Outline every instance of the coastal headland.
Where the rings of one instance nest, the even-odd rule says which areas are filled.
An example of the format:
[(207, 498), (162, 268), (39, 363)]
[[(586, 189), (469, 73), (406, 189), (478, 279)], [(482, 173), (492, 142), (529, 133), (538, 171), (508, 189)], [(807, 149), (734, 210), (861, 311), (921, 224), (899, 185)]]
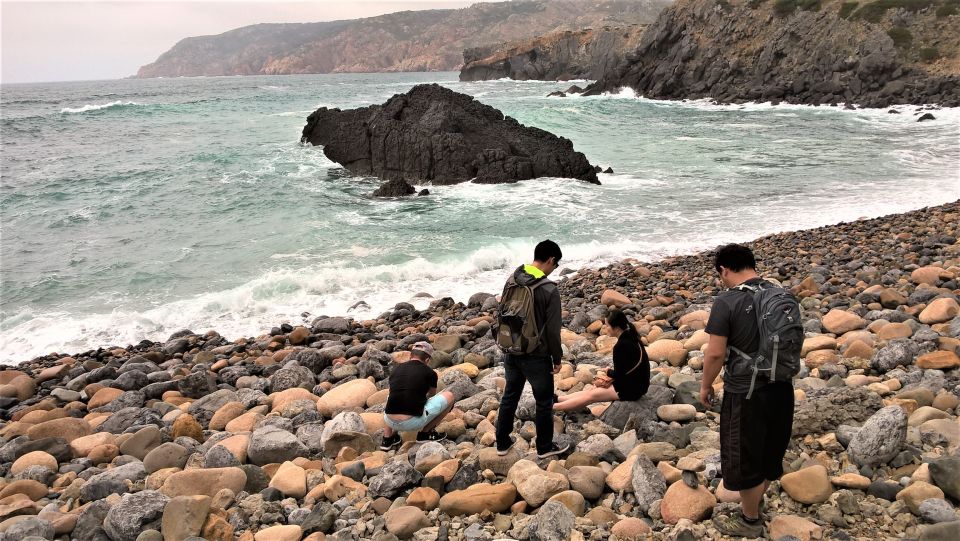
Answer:
[[(724, 489), (719, 464), (718, 415), (697, 402), (705, 322), (718, 287), (708, 251), (651, 263), (624, 261), (601, 268), (562, 273), (565, 361), (555, 383), (560, 394), (583, 389), (609, 361), (614, 339), (601, 333), (601, 319), (611, 306), (626, 310), (644, 337), (654, 367), (650, 392), (638, 402), (601, 405), (556, 421), (558, 436), (574, 443), (574, 453), (539, 463), (531, 453), (533, 399), (526, 393), (519, 408), (520, 438), (510, 454), (500, 457), (493, 448), (493, 423), (504, 382), (499, 351), (489, 334), (496, 297), (482, 291), (467, 299), (437, 299), (424, 311), (403, 302), (373, 321), (321, 316), (307, 326), (279, 325), (253, 337), (223, 337), (215, 331), (180, 331), (164, 341), (40, 357), (0, 371), (0, 531), (4, 539), (68, 537), (120, 541), (201, 537), (208, 540), (485, 539), (719, 539), (708, 517), (736, 502), (737, 494)], [(797, 405), (785, 474), (765, 504), (769, 537), (957, 539), (960, 492), (960, 357), (960, 201), (912, 212), (763, 237), (752, 242), (763, 276), (780, 282), (800, 296), (805, 328), (804, 369), (795, 381)], [(393, 366), (406, 361), (411, 343), (431, 340), (441, 387), (457, 396), (456, 408), (439, 428), (451, 438), (447, 442), (407, 442), (396, 453), (378, 451), (387, 376)]]

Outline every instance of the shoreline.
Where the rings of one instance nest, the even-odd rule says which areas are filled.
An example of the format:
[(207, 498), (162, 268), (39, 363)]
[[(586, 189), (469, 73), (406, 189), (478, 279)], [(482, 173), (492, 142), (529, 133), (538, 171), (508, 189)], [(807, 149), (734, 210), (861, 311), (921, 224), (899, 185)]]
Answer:
[[(600, 333), (607, 307), (620, 306), (637, 324), (652, 362), (650, 391), (639, 401), (595, 405), (556, 422), (555, 439), (572, 444), (573, 454), (539, 462), (532, 453), (533, 395), (521, 398), (516, 444), (505, 457), (495, 452), (493, 427), (504, 382), (500, 350), (489, 336), (495, 296), (475, 293), (466, 304), (439, 298), (424, 313), (403, 302), (384, 319), (358, 323), (343, 317), (318, 318), (308, 327), (282, 326), (258, 337), (228, 341), (215, 333), (175, 332), (166, 342), (39, 358), (0, 371), (0, 526), (7, 540), (39, 531), (44, 538), (136, 540), (200, 535), (211, 541), (433, 540), (548, 539), (607, 541), (634, 539), (721, 539), (709, 517), (732, 509), (739, 495), (724, 488), (719, 463), (718, 413), (698, 403), (706, 320), (717, 285), (709, 251), (644, 264), (628, 261), (579, 272), (562, 281), (564, 364), (554, 380), (558, 394), (588, 389), (598, 369), (609, 365), (614, 339)], [(897, 536), (927, 540), (956, 538), (960, 526), (960, 201), (898, 214), (761, 237), (751, 241), (763, 276), (779, 280), (800, 298), (804, 327), (803, 368), (794, 382), (796, 407), (784, 474), (767, 495), (770, 537), (812, 538)], [(379, 451), (389, 371), (409, 358), (410, 345), (429, 339), (437, 350), (429, 364), (439, 373), (439, 388), (455, 395), (455, 407), (437, 428), (449, 437), (444, 442), (418, 442), (408, 433), (400, 450)]]
[[(604, 263), (596, 267), (582, 267), (574, 270), (561, 267), (556, 275), (550, 277), (560, 284), (568, 281), (567, 275), (577, 276), (586, 273), (592, 276), (605, 270), (632, 262), (648, 266), (656, 266), (680, 258), (700, 258), (711, 250), (705, 249), (693, 253), (668, 255), (650, 260), (646, 260), (630, 257)], [(851, 221), (844, 221), (802, 229), (771, 233), (749, 240), (730, 241), (752, 246), (756, 243), (772, 237), (789, 237), (806, 233), (812, 233), (866, 221), (886, 220), (927, 210), (951, 206), (960, 202), (958, 200), (951, 203), (929, 206), (904, 212), (883, 215), (870, 218), (861, 217)], [(87, 354), (99, 350), (125, 348), (133, 345), (129, 343), (125, 346), (104, 343), (93, 349), (75, 353), (53, 352), (10, 364), (0, 364), (0, 369), (15, 368), (31, 363), (52, 358)], [(264, 328), (260, 334), (234, 337), (233, 340), (255, 340), (269, 334), (270, 330)], [(335, 317), (361, 321), (371, 321), (378, 318), (356, 318), (348, 313), (344, 314), (325, 315), (324, 317)], [(453, 299), (454, 303), (467, 304), (467, 299)], [(148, 342), (155, 345), (163, 343), (142, 339), (139, 344)], [(471, 296), (488, 294), (486, 292), (474, 292)], [(275, 329), (291, 323), (280, 322)], [(431, 302), (444, 299), (430, 296)], [(559, 273), (565, 270), (571, 271), (562, 277)], [(566, 295), (568, 291), (561, 287), (561, 294)], [(205, 332), (218, 332), (212, 327)], [(383, 313), (390, 313), (392, 309), (386, 308)], [(396, 304), (410, 304), (406, 301), (400, 301)], [(367, 304), (361, 300), (357, 303)], [(306, 324), (306, 319), (302, 318)]]

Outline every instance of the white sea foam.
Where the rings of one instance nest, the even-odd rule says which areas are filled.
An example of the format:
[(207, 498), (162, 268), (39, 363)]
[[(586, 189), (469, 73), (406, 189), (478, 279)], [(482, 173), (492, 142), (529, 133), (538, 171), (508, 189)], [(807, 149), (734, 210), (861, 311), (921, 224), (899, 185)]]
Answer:
[(113, 108), (118, 108), (145, 105), (143, 104), (131, 101), (124, 101), (119, 100), (103, 104), (88, 104), (81, 107), (73, 108), (66, 107), (60, 110), (61, 114), (68, 114), (83, 113)]

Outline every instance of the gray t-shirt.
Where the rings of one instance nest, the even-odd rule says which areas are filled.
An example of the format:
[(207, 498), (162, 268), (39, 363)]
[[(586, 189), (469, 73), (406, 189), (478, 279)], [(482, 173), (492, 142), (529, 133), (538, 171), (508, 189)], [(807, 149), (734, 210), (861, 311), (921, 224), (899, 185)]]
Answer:
[[(756, 317), (752, 310), (753, 296), (752, 292), (735, 289), (729, 289), (719, 294), (714, 301), (705, 330), (708, 334), (727, 337), (729, 346), (735, 347), (748, 354), (753, 354), (759, 348), (759, 332), (756, 321)], [(732, 376), (724, 369), (723, 378), (725, 392), (740, 393), (748, 393), (750, 385), (751, 376)], [(754, 388), (759, 388), (769, 383), (766, 377), (758, 377)], [(755, 285), (764, 281), (759, 277), (745, 281), (746, 285)], [(736, 354), (728, 351), (728, 356)]]

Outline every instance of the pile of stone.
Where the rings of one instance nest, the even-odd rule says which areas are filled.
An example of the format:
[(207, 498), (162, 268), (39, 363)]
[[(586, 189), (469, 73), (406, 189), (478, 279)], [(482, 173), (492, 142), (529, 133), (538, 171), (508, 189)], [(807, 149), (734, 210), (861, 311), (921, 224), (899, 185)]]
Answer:
[[(709, 518), (736, 505), (738, 494), (723, 488), (717, 414), (698, 403), (706, 322), (717, 287), (708, 253), (643, 265), (633, 261), (566, 274), (563, 283), (565, 364), (555, 378), (559, 394), (588, 388), (598, 369), (609, 366), (614, 339), (601, 333), (603, 315), (619, 306), (635, 320), (653, 362), (650, 392), (638, 402), (603, 404), (555, 420), (557, 438), (573, 444), (571, 455), (539, 462), (532, 451), (534, 402), (528, 387), (519, 405), (517, 445), (504, 457), (494, 451), (494, 425), (504, 381), (499, 352), (490, 335), (495, 296), (479, 292), (465, 304), (438, 298), (424, 312), (405, 302), (372, 321), (323, 316), (303, 326), (282, 325), (260, 336), (228, 340), (217, 333), (177, 332), (165, 342), (42, 357), (0, 372), (0, 540), (291, 540), (543, 540), (720, 539)], [(771, 539), (910, 538), (928, 540), (960, 538), (960, 369), (960, 245), (957, 241), (960, 203), (910, 213), (763, 238), (750, 243), (762, 262), (761, 273), (793, 290), (801, 299), (805, 319), (804, 369), (795, 381), (797, 407), (784, 478), (773, 484), (764, 508)], [(416, 442), (410, 433), (399, 451), (379, 451), (387, 378), (393, 366), (409, 359), (408, 347), (421, 339), (433, 342), (440, 386), (457, 396), (456, 407), (438, 428), (450, 437), (445, 442)]]

